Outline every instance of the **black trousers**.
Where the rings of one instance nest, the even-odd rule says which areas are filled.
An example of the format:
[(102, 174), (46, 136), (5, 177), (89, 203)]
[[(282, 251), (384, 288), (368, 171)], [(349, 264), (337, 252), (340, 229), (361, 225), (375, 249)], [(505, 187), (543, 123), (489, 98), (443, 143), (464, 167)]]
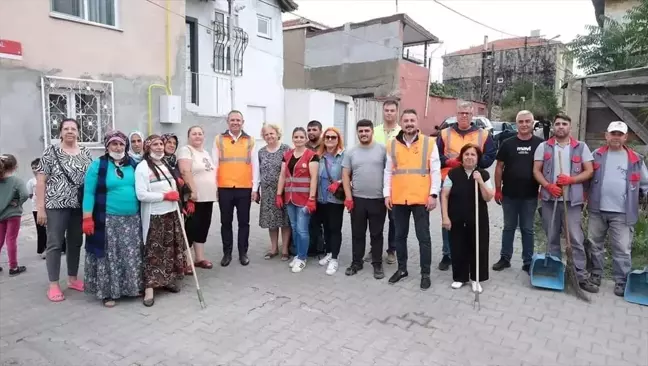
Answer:
[[(37, 212), (33, 210), (33, 217), (36, 224), (37, 234), (37, 254), (41, 254), (45, 252), (46, 248), (47, 240), (47, 233), (46, 226), (41, 225), (37, 224)], [(64, 252), (66, 251), (66, 241), (64, 237), (61, 251)]]
[[(469, 280), (475, 280), (476, 274), (476, 257), (475, 224), (470, 224), (458, 223), (452, 222), (451, 230), (449, 234), (451, 253), (453, 281), (458, 282), (468, 282)], [(479, 232), (479, 282), (489, 280), (489, 225), (487, 220), (480, 223)]]
[(409, 221), (410, 215), (413, 216), (416, 236), (419, 242), (420, 257), (421, 275), (430, 275), (431, 259), (431, 242), (429, 218), (430, 214), (425, 207), (425, 205), (393, 205), (392, 212), (395, 223), (395, 237), (396, 251), (399, 271), (407, 271), (408, 250), (407, 245), (407, 239), (409, 231)]
[(195, 202), (195, 210), (193, 214), (186, 217), (185, 224), (185, 229), (188, 241), (191, 248), (194, 243), (202, 244), (206, 243), (211, 224), (213, 208), (213, 202)]
[(317, 210), (310, 216), (309, 227), (309, 245), (308, 256), (315, 256), (320, 254), (324, 254), (324, 245), (323, 222), (323, 213)]
[(219, 205), (221, 220), (221, 233), (224, 255), (231, 256), (233, 249), (233, 230), (232, 225), (234, 217), (234, 211), (236, 208), (236, 213), (238, 225), (238, 250), (239, 256), (247, 255), (249, 245), (249, 241), (251, 197), (252, 188), (218, 188), (218, 195)]
[(321, 212), (322, 224), (324, 231), (324, 253), (331, 253), (333, 259), (337, 259), (340, 252), (342, 239), (342, 232), (344, 208), (343, 204), (328, 203), (324, 204), (317, 202), (317, 211)]
[(387, 211), (383, 198), (372, 199), (353, 197), (354, 207), (351, 212), (352, 238), (352, 263), (361, 266), (363, 265), (363, 258), (366, 248), (366, 235), (367, 227), (369, 227), (371, 254), (372, 254), (372, 264), (382, 264), (382, 253), (384, 240), (383, 231)]
[[(388, 229), (388, 240), (387, 253), (395, 253), (396, 249), (395, 240), (395, 232), (396, 232), (394, 219), (392, 210), (387, 210), (385, 206), (385, 208), (389, 220)], [(383, 207), (384, 205), (384, 199), (383, 201)]]

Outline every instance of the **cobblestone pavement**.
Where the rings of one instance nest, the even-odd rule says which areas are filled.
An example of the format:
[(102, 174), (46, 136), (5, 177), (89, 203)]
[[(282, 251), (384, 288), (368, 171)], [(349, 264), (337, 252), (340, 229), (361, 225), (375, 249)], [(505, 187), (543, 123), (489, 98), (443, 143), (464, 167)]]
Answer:
[[(347, 217), (344, 226), (340, 271), (334, 276), (325, 275), (324, 268), (311, 261), (302, 274), (291, 274), (285, 262), (262, 260), (268, 241), (266, 232), (257, 227), (258, 207), (254, 204), (251, 235), (250, 266), (244, 267), (234, 260), (230, 267), (198, 271), (208, 308), (200, 310), (192, 278), (186, 278), (181, 294), (158, 294), (154, 308), (144, 308), (140, 299), (124, 300), (112, 309), (103, 308), (99, 302), (81, 293), (66, 291), (67, 301), (55, 304), (46, 299), (46, 272), (44, 263), (35, 253), (35, 232), (32, 221), (25, 221), (20, 238), (20, 263), (29, 267), (26, 273), (14, 278), (8, 278), (5, 258), (2, 264), (5, 270), (0, 276), (0, 365), (352, 365), (648, 365), (648, 308), (629, 304), (612, 294), (612, 284), (607, 282), (589, 305), (568, 294), (531, 289), (527, 274), (521, 271), (518, 250), (512, 268), (501, 272), (491, 272), (491, 280), (484, 284), (480, 311), (473, 309), (473, 295), (467, 287), (452, 291), (450, 273), (432, 269), (432, 289), (421, 293), (419, 286), (417, 245), (411, 228), (409, 278), (393, 286), (373, 279), (370, 266), (354, 277), (345, 277), (344, 270), (350, 261), (350, 225)], [(498, 259), (502, 209), (491, 204), (491, 264)], [(207, 248), (209, 258), (217, 263), (221, 255), (218, 217), (215, 216)], [(433, 266), (440, 258), (441, 245), (438, 210), (431, 214), (433, 245)], [(397, 266), (390, 265), (385, 267), (388, 278)]]

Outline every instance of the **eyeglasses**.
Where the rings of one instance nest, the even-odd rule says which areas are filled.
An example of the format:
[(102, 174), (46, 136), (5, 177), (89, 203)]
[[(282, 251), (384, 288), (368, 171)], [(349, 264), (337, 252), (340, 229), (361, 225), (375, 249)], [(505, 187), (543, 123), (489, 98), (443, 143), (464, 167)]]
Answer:
[(121, 171), (120, 167), (116, 167), (115, 172), (117, 176), (119, 179), (123, 179), (124, 178), (124, 174), (122, 170)]
[(326, 135), (325, 138), (327, 140), (337, 140), (338, 138), (338, 136), (336, 135)]

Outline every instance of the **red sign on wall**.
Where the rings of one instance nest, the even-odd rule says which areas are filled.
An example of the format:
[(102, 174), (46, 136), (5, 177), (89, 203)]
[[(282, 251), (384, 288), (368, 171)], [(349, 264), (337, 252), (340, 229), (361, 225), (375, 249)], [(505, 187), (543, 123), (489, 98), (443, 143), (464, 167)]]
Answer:
[(5, 58), (17, 60), (22, 60), (22, 46), (20, 42), (2, 39), (0, 39), (0, 58)]

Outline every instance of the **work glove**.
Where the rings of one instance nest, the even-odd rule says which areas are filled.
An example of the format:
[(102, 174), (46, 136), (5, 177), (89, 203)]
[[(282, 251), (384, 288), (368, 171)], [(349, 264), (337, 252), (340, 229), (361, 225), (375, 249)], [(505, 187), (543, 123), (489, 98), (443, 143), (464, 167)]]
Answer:
[(563, 192), (561, 187), (555, 184), (548, 184), (545, 188), (552, 196), (556, 198), (561, 197)]
[(276, 195), (275, 200), (275, 206), (280, 209), (284, 207), (284, 201), (282, 195)]
[(446, 166), (451, 168), (455, 168), (456, 167), (461, 166), (461, 162), (457, 159), (455, 158), (451, 158), (453, 159), (447, 159), (446, 162)]
[(185, 209), (183, 210), (183, 214), (186, 215), (192, 215), (195, 211), (195, 205), (194, 201), (190, 200), (186, 203)]
[(82, 225), (82, 230), (85, 235), (93, 235), (95, 230), (95, 225), (92, 217), (85, 217), (87, 218), (83, 218)]
[(308, 210), (309, 214), (313, 214), (316, 210), (316, 203), (315, 199), (311, 198), (310, 197), (306, 205), (306, 209)]
[(497, 188), (495, 194), (495, 202), (500, 205), (501, 205), (503, 198), (502, 190), (499, 188)]
[(163, 199), (163, 200), (168, 201), (179, 201), (180, 197), (178, 192), (174, 190), (175, 191), (170, 191), (164, 194)]
[(564, 186), (574, 184), (574, 178), (570, 176), (564, 174), (560, 174), (557, 178), (556, 184), (560, 186)]
[(348, 211), (351, 211), (354, 207), (354, 203), (352, 198), (346, 198), (344, 202), (344, 206), (346, 207)]
[(340, 186), (341, 183), (337, 181), (332, 183), (328, 186), (328, 191), (331, 193), (335, 193)]

